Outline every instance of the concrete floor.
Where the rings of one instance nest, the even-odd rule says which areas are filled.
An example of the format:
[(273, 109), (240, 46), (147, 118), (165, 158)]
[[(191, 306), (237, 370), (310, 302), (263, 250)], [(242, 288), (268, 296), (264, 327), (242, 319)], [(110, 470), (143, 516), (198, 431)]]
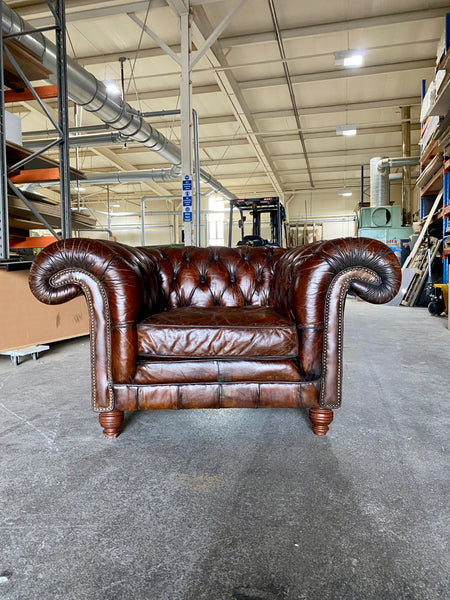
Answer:
[(129, 413), (123, 434), (113, 443), (105, 440), (90, 406), (87, 338), (56, 344), (37, 361), (28, 360), (15, 368), (7, 357), (0, 357), (0, 441), (1, 447), (0, 600), (402, 600), (444, 600), (450, 598), (448, 547), (449, 467), (448, 419), (450, 335), (444, 318), (432, 318), (425, 310), (374, 306), (350, 300), (347, 307), (344, 400), (326, 439), (313, 436), (305, 412), (286, 409), (159, 412)]

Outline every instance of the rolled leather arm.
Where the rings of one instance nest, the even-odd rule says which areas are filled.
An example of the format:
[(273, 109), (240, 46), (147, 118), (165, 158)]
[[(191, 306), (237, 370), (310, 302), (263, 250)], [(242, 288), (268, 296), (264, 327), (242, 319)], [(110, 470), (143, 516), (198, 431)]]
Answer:
[(390, 301), (397, 293), (401, 282), (401, 269), (395, 254), (382, 242), (367, 238), (343, 238), (322, 242), (318, 242), (288, 251), (276, 262), (273, 287), (273, 299), (276, 310), (286, 317), (295, 321), (299, 331), (299, 363), (306, 379), (322, 378), (321, 403), (322, 407), (336, 407), (340, 405), (341, 393), (343, 313), (347, 292), (351, 290), (368, 302), (381, 304)]
[(41, 301), (48, 304), (59, 304), (70, 300), (81, 293), (85, 295), (89, 310), (91, 342), (91, 360), (94, 409), (98, 411), (111, 410), (114, 406), (112, 383), (128, 383), (134, 374), (137, 354), (136, 322), (156, 310), (159, 302), (157, 276), (145, 254), (138, 249), (114, 242), (85, 239), (68, 239), (59, 241), (43, 249), (33, 263), (30, 271), (29, 284), (34, 295)]

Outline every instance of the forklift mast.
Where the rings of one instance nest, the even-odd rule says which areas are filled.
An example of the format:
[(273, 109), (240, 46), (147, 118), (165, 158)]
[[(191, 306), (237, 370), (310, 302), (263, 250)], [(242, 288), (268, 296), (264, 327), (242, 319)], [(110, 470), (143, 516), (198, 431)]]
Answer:
[[(234, 208), (238, 209), (240, 217), (238, 223), (241, 230), (241, 239), (237, 245), (258, 246), (283, 246), (283, 230), (285, 244), (287, 247), (287, 226), (285, 209), (278, 197), (268, 197), (264, 198), (240, 199), (234, 199), (230, 200), (229, 234), (228, 244), (230, 248), (232, 244), (232, 236)], [(271, 239), (269, 240), (263, 238), (261, 234), (261, 216), (268, 213), (270, 217), (270, 225)], [(246, 220), (245, 212), (249, 212), (252, 217), (252, 235), (245, 235), (245, 229), (244, 225)]]

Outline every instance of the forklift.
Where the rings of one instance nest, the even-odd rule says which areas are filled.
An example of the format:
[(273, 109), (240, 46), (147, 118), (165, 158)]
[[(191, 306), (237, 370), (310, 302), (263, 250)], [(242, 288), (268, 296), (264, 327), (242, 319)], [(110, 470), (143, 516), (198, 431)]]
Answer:
[[(248, 246), (255, 247), (259, 246), (288, 247), (287, 225), (285, 209), (278, 197), (266, 197), (264, 198), (240, 199), (234, 199), (230, 200), (230, 210), (229, 227), (228, 246), (232, 247), (232, 236), (234, 208), (238, 209), (240, 217), (238, 223), (241, 233), (241, 238), (236, 245), (241, 246)], [(261, 234), (261, 215), (266, 214), (267, 212), (270, 216), (270, 239), (264, 239)], [(252, 220), (252, 234), (245, 235), (245, 223), (247, 219), (245, 213), (250, 213)]]

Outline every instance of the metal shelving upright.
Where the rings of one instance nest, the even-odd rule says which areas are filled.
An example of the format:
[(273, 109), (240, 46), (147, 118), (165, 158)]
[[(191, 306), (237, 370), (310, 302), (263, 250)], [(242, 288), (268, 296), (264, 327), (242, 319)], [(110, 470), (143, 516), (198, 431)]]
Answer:
[[(420, 147), (421, 155), (421, 167), (424, 172), (427, 163), (441, 148), (442, 152), (442, 166), (436, 173), (427, 186), (421, 189), (420, 198), (420, 218), (422, 219), (426, 216), (425, 197), (429, 189), (432, 193), (436, 185), (441, 184), (442, 188), (442, 210), (440, 214), (442, 221), (442, 240), (445, 241), (448, 225), (448, 207), (450, 200), (450, 157), (446, 152), (449, 146), (441, 141), (448, 136), (448, 126), (445, 130), (450, 112), (450, 95), (448, 91), (448, 78), (445, 74), (440, 83), (436, 83), (436, 91), (435, 97), (427, 111), (428, 116), (425, 122), (421, 123), (423, 133), (426, 129), (430, 118), (441, 119), (435, 124), (437, 133), (430, 136), (426, 145)], [(446, 68), (439, 73), (445, 73), (450, 63), (450, 13), (446, 13), (444, 32), (440, 42), (442, 55), (437, 62), (436, 69), (436, 82), (438, 81), (438, 70)], [(449, 262), (443, 247), (442, 272), (442, 284), (449, 284)], [(422, 80), (421, 94), (422, 98), (422, 105), (426, 100), (427, 91), (426, 81)]]
[[(0, 141), (1, 158), (0, 169), (0, 261), (9, 259), (8, 190), (21, 199), (40, 221), (46, 229), (50, 230), (56, 237), (71, 237), (72, 231), (70, 197), (70, 167), (68, 137), (68, 106), (67, 83), (66, 39), (65, 22), (65, 0), (55, 0), (53, 4), (48, 0), (47, 4), (53, 17), (53, 25), (26, 31), (27, 34), (38, 33), (51, 30), (55, 31), (56, 47), (56, 74), (57, 84), (58, 122), (54, 120), (21, 67), (4, 44), (4, 40), (21, 36), (23, 32), (3, 34), (3, 3), (0, 1), (0, 19), (2, 26), (0, 30)], [(20, 168), (55, 145), (59, 145), (60, 198), (61, 206), (61, 235), (57, 234), (45, 220), (32, 206), (24, 195), (8, 178), (8, 170), (6, 156), (6, 138), (4, 88), (4, 52), (24, 83), (40, 106), (47, 117), (52, 123), (58, 135), (56, 141), (10, 167), (10, 171)]]

